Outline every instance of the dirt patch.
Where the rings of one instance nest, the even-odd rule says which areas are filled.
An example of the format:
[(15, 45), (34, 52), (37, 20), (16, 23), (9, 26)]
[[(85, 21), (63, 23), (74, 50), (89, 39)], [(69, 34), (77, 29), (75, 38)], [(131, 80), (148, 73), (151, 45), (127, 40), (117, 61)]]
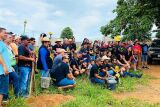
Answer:
[(152, 67), (148, 70), (144, 70), (144, 73), (148, 74), (154, 77), (155, 78), (157, 79), (152, 79), (149, 81), (149, 85), (146, 86), (138, 85), (135, 91), (131, 92), (119, 93), (114, 94), (114, 97), (118, 99), (122, 99), (123, 100), (129, 98), (133, 98), (145, 101), (149, 103), (159, 103), (160, 101), (160, 96), (159, 98), (160, 94), (160, 66), (150, 66)]
[(55, 94), (51, 95), (42, 95), (34, 97), (34, 96), (31, 97), (27, 99), (27, 102), (30, 107), (54, 107), (59, 105), (63, 103), (65, 103), (74, 99), (74, 97), (69, 95), (65, 95), (67, 96), (60, 94)]

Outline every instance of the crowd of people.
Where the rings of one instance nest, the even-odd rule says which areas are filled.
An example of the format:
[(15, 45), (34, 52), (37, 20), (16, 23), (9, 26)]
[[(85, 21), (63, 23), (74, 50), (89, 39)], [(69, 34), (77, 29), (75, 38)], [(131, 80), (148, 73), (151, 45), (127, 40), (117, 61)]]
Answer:
[(41, 77), (51, 77), (53, 81), (54, 85), (55, 85), (60, 89), (74, 88), (76, 85), (76, 78), (80, 76), (84, 75), (94, 84), (101, 84), (107, 88), (111, 90), (115, 89), (116, 84), (120, 83), (120, 78), (126, 77), (126, 76), (138, 78), (142, 78), (142, 73), (138, 74), (129, 71), (132, 69), (135, 71), (142, 68), (149, 69), (147, 64), (147, 60), (148, 46), (144, 40), (141, 44), (138, 40), (132, 41), (123, 42), (119, 41), (110, 42), (106, 42), (98, 40), (92, 41), (86, 38), (82, 42), (81, 46), (76, 46), (75, 39), (73, 38), (69, 39), (65, 38), (62, 43), (61, 39), (56, 39), (54, 46), (50, 40), (45, 33), (40, 34), (41, 41), (41, 45), (38, 50), (38, 54), (36, 56), (35, 47), (35, 42), (36, 42), (35, 38), (29, 38), (26, 36), (16, 36), (11, 32), (7, 32), (5, 28), (0, 28), (0, 107), (2, 107), (1, 101), (9, 98), (9, 85), (13, 85), (14, 93), (15, 97), (28, 97), (28, 93), (31, 76), (31, 72), (35, 71), (33, 66), (37, 66), (38, 73), (40, 73)]

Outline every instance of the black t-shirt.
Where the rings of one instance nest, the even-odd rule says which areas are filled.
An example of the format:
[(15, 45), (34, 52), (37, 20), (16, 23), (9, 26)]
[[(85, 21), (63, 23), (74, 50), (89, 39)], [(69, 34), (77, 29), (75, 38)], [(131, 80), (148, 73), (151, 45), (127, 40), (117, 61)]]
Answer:
[(67, 74), (69, 74), (69, 68), (68, 64), (67, 64), (63, 62), (62, 62), (59, 64), (58, 65), (56, 68), (54, 73), (53, 74), (54, 79), (56, 79), (56, 83), (60, 82), (61, 80), (67, 77)]
[(78, 70), (80, 63), (77, 59), (73, 58), (72, 60), (71, 58), (70, 65), (73, 69), (73, 65), (75, 65)]
[(83, 55), (83, 58), (86, 58), (87, 57), (88, 49), (83, 47), (82, 47), (80, 51), (81, 53), (85, 53), (87, 55)]
[(63, 44), (62, 47), (62, 49), (68, 50), (66, 49), (69, 48), (69, 45)]
[(57, 48), (62, 48), (62, 46), (60, 45), (54, 44), (56, 45), (52, 46), (52, 50), (56, 51)]
[[(28, 47), (24, 46), (25, 45), (20, 45), (18, 48), (18, 52), (19, 56), (24, 56), (29, 58), (30, 57), (30, 53)], [(28, 61), (20, 60), (19, 58), (18, 62), (18, 66), (21, 67), (31, 67), (32, 65), (32, 61)]]
[(99, 67), (95, 64), (94, 64), (91, 69), (90, 72), (90, 77), (88, 78), (92, 78), (94, 77), (96, 76), (94, 75), (99, 73)]
[(76, 50), (76, 45), (77, 44), (73, 43), (69, 45), (69, 49), (72, 50), (72, 49)]

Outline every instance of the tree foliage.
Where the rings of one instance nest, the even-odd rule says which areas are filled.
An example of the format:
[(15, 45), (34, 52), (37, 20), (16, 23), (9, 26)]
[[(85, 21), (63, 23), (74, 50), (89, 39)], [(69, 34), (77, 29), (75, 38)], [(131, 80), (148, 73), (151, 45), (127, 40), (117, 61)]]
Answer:
[(113, 37), (117, 35), (117, 34), (121, 34), (121, 33), (127, 37), (124, 38), (131, 40), (137, 39), (141, 40), (145, 38), (149, 39), (151, 35), (151, 32), (150, 32), (153, 25), (154, 24), (156, 24), (157, 27), (160, 28), (160, 4), (159, 0), (118, 0), (117, 2), (117, 6), (115, 10), (112, 11), (118, 15), (106, 25), (101, 27), (101, 33), (106, 36), (109, 35), (110, 35)]
[(158, 33), (157, 31), (156, 37), (160, 39), (160, 30)]
[(70, 39), (73, 38), (73, 32), (71, 28), (69, 27), (67, 27), (63, 29), (61, 33), (61, 38), (65, 39), (64, 38)]

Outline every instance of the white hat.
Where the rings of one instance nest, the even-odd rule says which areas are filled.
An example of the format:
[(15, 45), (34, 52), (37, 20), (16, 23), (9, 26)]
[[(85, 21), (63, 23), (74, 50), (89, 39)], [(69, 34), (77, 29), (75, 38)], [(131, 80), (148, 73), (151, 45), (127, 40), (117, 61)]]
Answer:
[(105, 60), (110, 60), (110, 58), (106, 56), (103, 56), (102, 58), (103, 62)]

